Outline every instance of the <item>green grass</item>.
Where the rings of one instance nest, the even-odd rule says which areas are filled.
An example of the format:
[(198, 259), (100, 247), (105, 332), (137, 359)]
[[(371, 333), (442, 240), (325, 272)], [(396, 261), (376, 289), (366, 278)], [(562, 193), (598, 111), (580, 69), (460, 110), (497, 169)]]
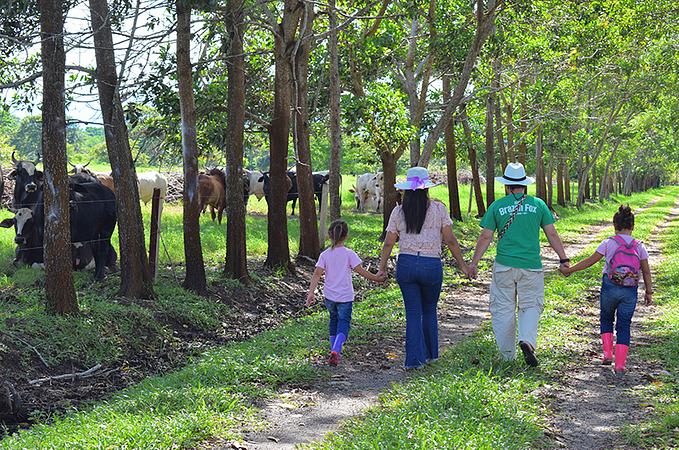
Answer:
[[(49, 420), (0, 441), (0, 448), (89, 448), (93, 447), (166, 448), (175, 445), (185, 448), (212, 436), (235, 438), (243, 428), (258, 426), (252, 406), (253, 400), (273, 395), (279, 384), (298, 382), (325, 375), (310, 363), (325, 347), (325, 313), (319, 311), (307, 318), (296, 320), (244, 342), (208, 352), (176, 373), (150, 379), (114, 395), (110, 399)], [(15, 269), (8, 265), (1, 266), (6, 275), (0, 279), (0, 330), (20, 335), (41, 351), (52, 366), (75, 361), (81, 364), (124, 359), (125, 355), (156, 352), (174, 344), (170, 323), (186, 324), (209, 333), (221, 327), (221, 317), (229, 311), (226, 306), (214, 300), (194, 296), (164, 280), (155, 286), (160, 298), (153, 305), (129, 303), (115, 298), (115, 278), (93, 288), (88, 273), (77, 273), (77, 286), (83, 314), (75, 318), (58, 318), (44, 314), (41, 294), (42, 272), (29, 269)], [(540, 438), (539, 405), (530, 392), (546, 379), (538, 373), (525, 373), (520, 365), (502, 363), (493, 358), (495, 348), (486, 327), (483, 333), (451, 351), (416, 383), (420, 400), (436, 393), (435, 411), (423, 410), (416, 415), (423, 418), (430, 412), (440, 419), (436, 432), (444, 444), (471, 442), (479, 446), (512, 445), (523, 446)], [(403, 321), (402, 306), (396, 286), (371, 291), (356, 305), (352, 335), (353, 344), (372, 342), (372, 337), (398, 332)], [(352, 213), (351, 193), (345, 192), (344, 212), (352, 230), (349, 245), (364, 255), (377, 255), (381, 215)], [(615, 205), (589, 205), (579, 214), (564, 210), (558, 226), (576, 234), (584, 225), (610, 219)], [(180, 208), (167, 205), (162, 228), (172, 261), (182, 261)], [(224, 228), (202, 217), (204, 244), (208, 264), (222, 263)], [(265, 250), (266, 231), (263, 217), (252, 216), (248, 218), (249, 254), (262, 257)], [(464, 246), (471, 249), (478, 235), (478, 220), (470, 219), (455, 226)], [(390, 408), (399, 408), (406, 415), (420, 403), (398, 398), (410, 392), (406, 389), (388, 394)], [(553, 286), (550, 296), (567, 295), (577, 299), (584, 291), (584, 282)], [(5, 233), (0, 241), (0, 258), (5, 261), (13, 256), (13, 246)], [(632, 205), (643, 204), (663, 190), (633, 196)], [(417, 439), (425, 439), (426, 422), (413, 422), (413, 430)], [(555, 317), (555, 325), (547, 320), (547, 326), (575, 326), (570, 319)], [(445, 186), (434, 189), (431, 196), (446, 199)], [(290, 220), (291, 243), (295, 241), (296, 220)], [(457, 275), (448, 271), (446, 282), (459, 282)], [(455, 422), (451, 437), (446, 437), (448, 422)], [(251, 206), (251, 211), (261, 212), (265, 202)], [(451, 417), (451, 408), (459, 412), (454, 421), (441, 419)], [(668, 206), (661, 201), (648, 215)], [(547, 370), (556, 370), (557, 362), (546, 362)], [(399, 422), (385, 412), (393, 426)]]
[(663, 233), (662, 238), (664, 242), (663, 253), (665, 258), (657, 267), (658, 272), (655, 299), (660, 308), (661, 315), (642, 324), (645, 332), (653, 338), (651, 345), (642, 345), (635, 348), (645, 363), (659, 366), (663, 372), (643, 392), (645, 403), (650, 404), (654, 410), (650, 420), (638, 425), (627, 427), (625, 434), (629, 444), (636, 447), (653, 448), (679, 448), (679, 221), (675, 220)]
[[(401, 448), (526, 448), (545, 445), (542, 419), (545, 407), (533, 392), (542, 385), (557, 381), (564, 364), (577, 358), (579, 348), (586, 339), (584, 329), (596, 325), (571, 312), (585, 304), (589, 293), (598, 287), (601, 267), (594, 267), (567, 279), (555, 274), (547, 276), (545, 293), (546, 307), (540, 326), (539, 343), (541, 359), (540, 371), (526, 370), (521, 362), (506, 363), (498, 361), (492, 333), (488, 324), (473, 337), (443, 353), (439, 361), (405, 383), (392, 388), (381, 397), (379, 406), (370, 410), (363, 416), (347, 423), (341, 431), (310, 447), (324, 449)], [(632, 197), (630, 204), (637, 206), (662, 193), (662, 199), (637, 218), (635, 237), (646, 239), (653, 227), (665, 217), (679, 190), (667, 189)], [(570, 214), (557, 224), (574, 233), (583, 229), (583, 223), (599, 223), (611, 217), (617, 205), (610, 203), (583, 212)], [(581, 256), (587, 255), (596, 248), (593, 243)]]

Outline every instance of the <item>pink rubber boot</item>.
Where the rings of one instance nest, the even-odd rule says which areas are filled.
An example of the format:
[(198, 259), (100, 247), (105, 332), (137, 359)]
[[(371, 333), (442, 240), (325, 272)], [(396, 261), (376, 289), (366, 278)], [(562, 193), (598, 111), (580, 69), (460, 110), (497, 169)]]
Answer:
[(624, 374), (626, 370), (626, 362), (629, 345), (617, 344), (615, 348), (615, 363), (614, 370), (616, 374)]
[(603, 349), (603, 354), (602, 365), (610, 365), (613, 361), (613, 333), (602, 333), (601, 338)]

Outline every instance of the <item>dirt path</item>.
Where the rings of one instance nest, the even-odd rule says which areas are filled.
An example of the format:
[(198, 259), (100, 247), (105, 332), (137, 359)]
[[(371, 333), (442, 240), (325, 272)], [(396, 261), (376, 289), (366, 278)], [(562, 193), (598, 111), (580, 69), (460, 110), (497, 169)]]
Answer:
[[(292, 449), (297, 445), (322, 439), (328, 432), (335, 431), (343, 421), (356, 416), (377, 403), (378, 395), (395, 383), (405, 380), (408, 375), (403, 370), (403, 330), (399, 329), (388, 335), (376, 335), (360, 346), (348, 345), (346, 356), (340, 367), (334, 368), (331, 376), (306, 386), (282, 390), (275, 401), (261, 405), (261, 415), (268, 428), (263, 431), (246, 433), (244, 443), (225, 443), (213, 442), (207, 446), (213, 449), (241, 448), (250, 449)], [(472, 285), (461, 288), (453, 286), (444, 287), (439, 305), (439, 341), (442, 350), (457, 343), (476, 330), (483, 321), (489, 318), (488, 307), (488, 290), (491, 274), (485, 273)], [(596, 240), (600, 232), (611, 224), (606, 223), (590, 226), (582, 233), (564, 242), (569, 255), (575, 254)], [(554, 270), (558, 265), (558, 257), (547, 246), (543, 251), (543, 262), (547, 270)], [(646, 208), (656, 202), (655, 198)], [(319, 366), (326, 366), (319, 360)]]
[[(632, 345), (628, 362), (628, 371), (623, 378), (617, 377), (610, 366), (601, 366), (600, 361), (600, 347), (598, 329), (598, 286), (592, 287), (590, 303), (584, 307), (578, 308), (577, 313), (588, 318), (589, 325), (581, 331), (588, 334), (588, 345), (573, 344), (566, 350), (573, 353), (573, 363), (562, 371), (563, 376), (545, 388), (541, 394), (550, 402), (556, 416), (551, 418), (551, 434), (557, 446), (582, 449), (597, 449), (624, 448), (624, 444), (620, 438), (620, 429), (623, 425), (638, 423), (653, 411), (645, 406), (639, 392), (655, 379), (662, 368), (640, 363), (636, 357), (635, 346), (650, 340), (642, 332), (640, 323), (658, 313), (656, 307), (643, 306), (643, 288), (640, 288), (640, 298), (632, 324)], [(653, 231), (646, 244), (652, 264), (658, 265), (662, 257), (660, 249), (662, 231), (670, 222), (679, 218), (679, 198), (666, 220)]]

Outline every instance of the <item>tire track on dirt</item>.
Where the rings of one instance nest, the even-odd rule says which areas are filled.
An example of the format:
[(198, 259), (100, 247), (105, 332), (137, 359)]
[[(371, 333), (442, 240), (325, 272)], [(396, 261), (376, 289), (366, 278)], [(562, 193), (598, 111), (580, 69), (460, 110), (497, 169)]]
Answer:
[[(320, 440), (328, 433), (337, 430), (342, 422), (357, 416), (368, 408), (376, 405), (380, 394), (392, 385), (407, 380), (407, 373), (402, 369), (404, 356), (404, 326), (386, 336), (374, 336), (372, 343), (358, 346), (354, 343), (349, 342), (346, 356), (338, 368), (330, 368), (332, 374), (329, 378), (321, 379), (307, 385), (282, 388), (275, 400), (258, 405), (262, 419), (268, 426), (264, 431), (245, 432), (245, 442), (212, 442), (200, 448), (219, 449), (291, 449), (299, 445)], [(482, 322), (490, 318), (488, 310), (488, 290), (490, 283), (490, 274), (487, 270), (475, 282), (461, 286), (444, 286), (438, 310), (439, 320), (439, 339), (441, 352), (478, 330)], [(569, 255), (575, 254), (595, 241), (601, 231), (611, 225), (607, 222), (590, 226), (582, 233), (564, 241)], [(557, 255), (548, 246), (542, 249), (544, 267), (549, 271), (555, 271), (559, 263)], [(638, 212), (655, 204), (657, 197)], [(323, 361), (318, 361), (319, 366), (326, 367)]]
[[(588, 319), (589, 324), (583, 332), (587, 333), (588, 345), (574, 344), (566, 350), (573, 353), (575, 361), (561, 371), (562, 376), (539, 393), (550, 405), (555, 414), (550, 418), (551, 426), (547, 434), (554, 439), (556, 446), (583, 449), (604, 449), (625, 447), (618, 434), (622, 426), (641, 422), (653, 411), (645, 407), (639, 392), (656, 378), (662, 368), (641, 363), (636, 354), (636, 347), (650, 340), (642, 331), (644, 321), (659, 313), (656, 307), (643, 305), (643, 295), (641, 295), (632, 324), (632, 346), (627, 366), (628, 370), (624, 377), (615, 376), (611, 366), (603, 366), (600, 362), (600, 346), (598, 330), (598, 285), (590, 289), (591, 301), (587, 306), (577, 308), (576, 313)], [(652, 266), (656, 266), (662, 261), (661, 244), (661, 234), (671, 221), (679, 219), (679, 197), (668, 216), (653, 230), (645, 243)]]

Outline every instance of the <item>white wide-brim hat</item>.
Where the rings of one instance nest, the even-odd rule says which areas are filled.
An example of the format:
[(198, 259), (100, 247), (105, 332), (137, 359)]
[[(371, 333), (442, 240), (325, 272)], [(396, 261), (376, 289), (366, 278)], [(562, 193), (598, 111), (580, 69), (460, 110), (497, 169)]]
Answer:
[(406, 181), (394, 184), (395, 188), (399, 190), (409, 190), (428, 189), (438, 185), (437, 183), (433, 183), (430, 179), (429, 174), (427, 169), (423, 167), (412, 167), (406, 171)]
[(495, 180), (505, 185), (519, 185), (526, 186), (531, 184), (535, 182), (534, 178), (528, 177), (527, 178), (524, 166), (520, 163), (509, 163), (504, 172), (504, 176), (500, 177), (495, 177)]

